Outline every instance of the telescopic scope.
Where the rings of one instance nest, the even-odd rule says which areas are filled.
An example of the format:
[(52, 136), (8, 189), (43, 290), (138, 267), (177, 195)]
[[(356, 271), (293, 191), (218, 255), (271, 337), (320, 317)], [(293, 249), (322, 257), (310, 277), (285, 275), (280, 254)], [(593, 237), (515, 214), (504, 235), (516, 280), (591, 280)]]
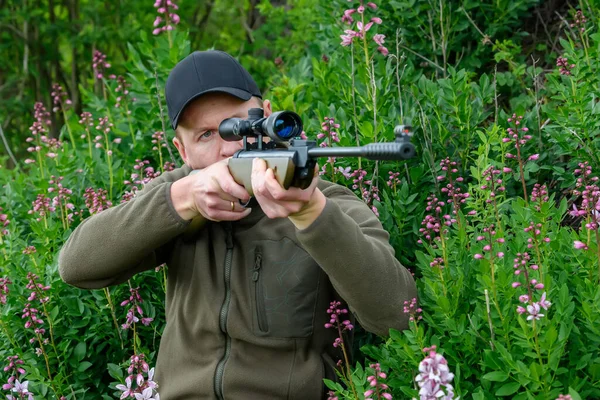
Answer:
[(303, 125), (299, 115), (290, 111), (284, 111), (276, 112), (265, 118), (263, 109), (259, 108), (253, 108), (248, 111), (248, 119), (236, 118), (230, 118), (223, 120), (219, 127), (219, 133), (222, 138), (227, 141), (236, 141), (241, 140), (245, 137), (250, 137), (267, 136), (277, 143), (287, 142), (292, 139), (300, 136), (303, 130)]

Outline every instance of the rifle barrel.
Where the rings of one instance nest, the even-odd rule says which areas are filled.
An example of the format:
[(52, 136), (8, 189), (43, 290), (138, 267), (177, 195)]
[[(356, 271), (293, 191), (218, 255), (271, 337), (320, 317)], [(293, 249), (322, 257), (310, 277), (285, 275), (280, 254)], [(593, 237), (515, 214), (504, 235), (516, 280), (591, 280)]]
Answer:
[(411, 142), (388, 142), (386, 143), (372, 143), (364, 146), (356, 147), (334, 147), (312, 148), (308, 150), (309, 157), (317, 158), (324, 157), (363, 157), (375, 160), (403, 160), (411, 158), (415, 155), (415, 149)]

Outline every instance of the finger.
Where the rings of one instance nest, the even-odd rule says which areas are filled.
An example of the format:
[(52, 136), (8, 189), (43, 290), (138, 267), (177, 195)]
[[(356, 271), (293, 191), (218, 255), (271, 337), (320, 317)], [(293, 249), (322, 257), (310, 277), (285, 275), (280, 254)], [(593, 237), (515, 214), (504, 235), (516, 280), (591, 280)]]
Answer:
[(266, 161), (260, 158), (255, 158), (253, 159), (252, 168), (252, 173), (258, 174), (263, 173), (267, 170), (267, 165)]
[(265, 186), (273, 198), (278, 201), (302, 201), (304, 202), (309, 201), (315, 188), (318, 183), (318, 178), (314, 177), (309, 188), (303, 189), (296, 187), (292, 187), (285, 189), (280, 185), (276, 178), (272, 169), (268, 169), (265, 175)]
[(252, 209), (251, 208), (247, 208), (240, 211), (234, 211), (234, 212), (223, 210), (216, 211), (210, 214), (209, 219), (216, 221), (236, 221), (246, 217), (251, 213)]
[(256, 198), (258, 199), (268, 195), (267, 190), (265, 186), (265, 172), (267, 168), (264, 160), (257, 158), (253, 159), (251, 178), (253, 192)]
[(265, 173), (264, 181), (264, 185), (267, 191), (274, 200), (281, 201), (298, 200), (299, 194), (301, 197), (300, 188), (291, 187), (287, 189), (284, 189), (276, 178), (272, 169), (268, 169)]
[(230, 212), (235, 213), (243, 212), (246, 208), (245, 208), (239, 203), (238, 199), (231, 200), (227, 200), (223, 199), (223, 200), (218, 202), (218, 205), (214, 208), (216, 209)]
[(240, 199), (246, 203), (250, 197), (245, 187), (236, 182), (230, 172), (228, 168), (229, 167), (225, 167), (219, 177), (217, 182), (221, 189), (223, 193), (228, 195), (236, 199)]

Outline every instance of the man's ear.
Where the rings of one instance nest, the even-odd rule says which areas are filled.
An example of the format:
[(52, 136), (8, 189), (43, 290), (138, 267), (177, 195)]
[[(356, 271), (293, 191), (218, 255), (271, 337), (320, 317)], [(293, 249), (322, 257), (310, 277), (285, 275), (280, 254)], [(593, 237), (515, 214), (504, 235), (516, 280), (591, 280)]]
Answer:
[(185, 164), (189, 165), (187, 161), (187, 156), (185, 147), (178, 136), (177, 138), (177, 136), (173, 138), (173, 143), (174, 145), (177, 149), (181, 157), (185, 163)]
[(263, 103), (264, 117), (267, 117), (271, 115), (272, 113), (272, 109), (270, 100), (264, 100)]

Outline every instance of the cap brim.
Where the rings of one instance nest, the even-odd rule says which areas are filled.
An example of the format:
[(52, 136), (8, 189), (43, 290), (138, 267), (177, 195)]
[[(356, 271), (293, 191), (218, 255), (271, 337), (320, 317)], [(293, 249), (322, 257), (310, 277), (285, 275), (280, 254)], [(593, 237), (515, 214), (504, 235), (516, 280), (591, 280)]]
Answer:
[(206, 94), (218, 92), (222, 93), (226, 93), (231, 95), (242, 100), (247, 101), (252, 97), (251, 93), (247, 91), (235, 88), (225, 87), (219, 87), (215, 88), (212, 88), (208, 90), (198, 93), (187, 100), (181, 108), (181, 109), (172, 122), (172, 128), (175, 130), (177, 127), (179, 119), (183, 111), (191, 102), (195, 100), (199, 97)]

